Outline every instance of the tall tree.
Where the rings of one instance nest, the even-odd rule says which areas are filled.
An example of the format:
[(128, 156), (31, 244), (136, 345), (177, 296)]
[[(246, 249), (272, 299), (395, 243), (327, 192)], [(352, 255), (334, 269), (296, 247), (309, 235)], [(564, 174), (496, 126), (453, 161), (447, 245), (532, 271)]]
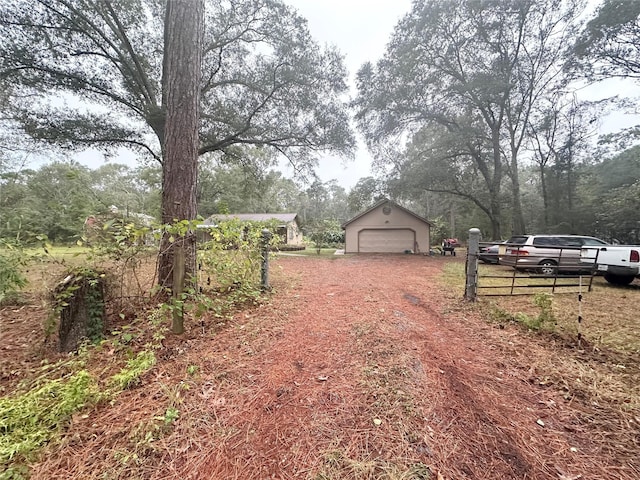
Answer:
[[(167, 0), (164, 30), (164, 40), (165, 50), (163, 68), (163, 109), (166, 113), (163, 143), (162, 222), (167, 225), (179, 220), (194, 220), (197, 214), (196, 195), (198, 151), (198, 132), (203, 35), (204, 27), (204, 0)], [(175, 234), (166, 231), (162, 238), (158, 266), (158, 276), (160, 284), (171, 287), (174, 254), (176, 246), (184, 249), (186, 261), (186, 273), (194, 276), (196, 272), (196, 232), (189, 229), (188, 233), (180, 237), (175, 243), (170, 240)]]
[(528, 127), (528, 140), (537, 170), (543, 205), (543, 231), (555, 231), (554, 226), (562, 224), (568, 225), (572, 231), (575, 227), (575, 198), (577, 182), (577, 167), (580, 160), (584, 159), (590, 140), (596, 136), (598, 127), (598, 120), (602, 102), (579, 102), (575, 96), (570, 98), (560, 92), (537, 104)]
[[(168, 115), (167, 90), (173, 83), (162, 77), (166, 48), (163, 23), (168, 2), (155, 0), (16, 0), (0, 4), (0, 81), (14, 87), (12, 106), (24, 130), (35, 138), (63, 147), (82, 149), (91, 146), (109, 151), (125, 146), (163, 162), (164, 148), (174, 139), (166, 139)], [(345, 72), (341, 55), (333, 48), (322, 49), (310, 36), (305, 20), (279, 0), (208, 0), (205, 11), (207, 28), (202, 45), (202, 79), (199, 85), (201, 115), (198, 153), (227, 152), (239, 145), (265, 146), (286, 157), (298, 169), (313, 168), (320, 152), (351, 153), (354, 143), (342, 94), (346, 91)], [(164, 219), (191, 218), (193, 209), (187, 197), (165, 198)], [(176, 166), (173, 159), (163, 169), (165, 175), (180, 175), (176, 182), (190, 192), (193, 188), (194, 175), (190, 166)], [(178, 196), (179, 189), (172, 186), (174, 180), (165, 177), (163, 186)]]
[(373, 177), (362, 177), (348, 193), (347, 200), (349, 216), (353, 216), (363, 211), (377, 201), (384, 197), (384, 185)]
[[(434, 137), (444, 155), (439, 163), (462, 160), (472, 166), (480, 176), (488, 196), (483, 208), (491, 221), (493, 238), (500, 238), (502, 226), (502, 189), (506, 174), (511, 180), (512, 231), (524, 231), (519, 188), (520, 154), (532, 105), (546, 93), (561, 72), (561, 54), (579, 10), (579, 1), (496, 1), (480, 2), (460, 0), (449, 2), (437, 0), (419, 0), (414, 2), (412, 10), (397, 26), (384, 58), (375, 65), (364, 65), (358, 75), (358, 123), (373, 148), (382, 142), (404, 140), (422, 141), (438, 128), (452, 140), (451, 148), (443, 148), (441, 136)], [(414, 135), (426, 126), (433, 131), (418, 138)]]
[[(155, 0), (17, 0), (0, 4), (0, 79), (14, 86), (14, 105), (25, 128), (35, 137), (61, 146), (82, 149), (89, 145), (111, 151), (116, 147), (127, 146), (161, 161), (166, 111), (162, 102), (163, 22), (166, 2)], [(306, 21), (279, 0), (239, 0), (231, 2), (207, 0), (201, 90), (202, 112), (199, 153), (225, 151), (237, 144), (266, 145), (285, 155), (300, 169), (315, 164), (319, 151), (352, 152), (354, 143), (341, 95), (346, 91), (345, 72), (341, 55), (334, 49), (321, 49), (308, 32)]]

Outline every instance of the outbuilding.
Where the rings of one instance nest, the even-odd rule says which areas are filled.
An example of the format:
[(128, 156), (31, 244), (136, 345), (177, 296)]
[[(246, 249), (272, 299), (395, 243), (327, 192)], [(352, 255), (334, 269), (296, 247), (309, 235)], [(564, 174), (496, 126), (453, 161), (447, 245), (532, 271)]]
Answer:
[[(210, 228), (214, 228), (218, 223), (234, 219), (241, 221), (260, 222), (277, 221), (276, 235), (280, 237), (280, 248), (285, 247), (300, 247), (299, 250), (304, 248), (303, 236), (296, 213), (245, 213), (241, 214), (215, 214), (206, 219), (202, 224), (197, 226), (204, 232)], [(209, 240), (208, 236), (203, 236), (200, 240)]]
[(390, 200), (386, 199), (381, 199), (366, 210), (344, 223), (342, 227), (345, 231), (345, 253), (428, 253), (430, 249), (430, 234), (431, 222)]

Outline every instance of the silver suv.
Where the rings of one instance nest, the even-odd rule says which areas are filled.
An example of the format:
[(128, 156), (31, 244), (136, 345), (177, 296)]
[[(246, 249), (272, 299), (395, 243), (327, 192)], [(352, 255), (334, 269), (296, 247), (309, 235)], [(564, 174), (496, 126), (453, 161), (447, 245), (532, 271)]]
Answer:
[(500, 250), (499, 259), (500, 264), (510, 266), (519, 270), (533, 270), (544, 275), (553, 275), (560, 271), (567, 272), (576, 272), (585, 270), (585, 265), (580, 263), (580, 252), (582, 246), (596, 246), (607, 245), (607, 243), (595, 237), (572, 235), (517, 235), (510, 238)]

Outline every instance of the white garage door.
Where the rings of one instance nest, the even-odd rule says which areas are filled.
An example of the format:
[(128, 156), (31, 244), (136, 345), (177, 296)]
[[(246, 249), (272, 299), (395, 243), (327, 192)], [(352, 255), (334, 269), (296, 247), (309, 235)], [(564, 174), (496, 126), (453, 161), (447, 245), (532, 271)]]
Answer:
[(410, 229), (366, 229), (359, 232), (358, 243), (358, 251), (362, 253), (403, 253), (407, 250), (413, 250), (415, 243), (415, 232)]

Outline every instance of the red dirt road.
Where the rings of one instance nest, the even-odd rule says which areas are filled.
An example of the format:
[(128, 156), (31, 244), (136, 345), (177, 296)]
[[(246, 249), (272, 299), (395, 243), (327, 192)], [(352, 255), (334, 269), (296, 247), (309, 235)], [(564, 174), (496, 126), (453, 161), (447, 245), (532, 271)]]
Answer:
[[(404, 256), (360, 256), (335, 258), (282, 257), (272, 263), (275, 293), (270, 304), (237, 315), (213, 336), (192, 329), (189, 340), (172, 340), (168, 352), (141, 387), (123, 394), (116, 405), (102, 408), (89, 419), (74, 419), (75, 438), (35, 467), (32, 478), (275, 479), (637, 479), (637, 466), (615, 458), (602, 449), (601, 440), (590, 436), (583, 407), (532, 381), (527, 348), (541, 348), (523, 337), (518, 327), (499, 329), (476, 317), (476, 310), (438, 283), (444, 263), (463, 259)], [(171, 431), (144, 446), (141, 439), (148, 418), (163, 412), (168, 402), (178, 408), (181, 415)], [(185, 372), (190, 365), (198, 366), (198, 374), (190, 379)], [(118, 456), (114, 452), (136, 453), (134, 460)]]

